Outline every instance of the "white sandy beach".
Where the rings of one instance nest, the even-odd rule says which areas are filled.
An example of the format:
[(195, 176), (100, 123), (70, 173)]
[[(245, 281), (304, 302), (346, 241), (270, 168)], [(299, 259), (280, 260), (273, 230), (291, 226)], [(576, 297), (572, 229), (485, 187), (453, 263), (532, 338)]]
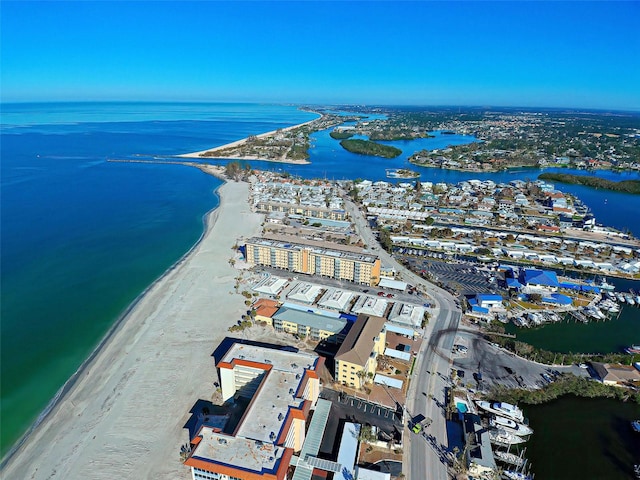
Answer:
[[(214, 152), (231, 148), (234, 148), (242, 145), (247, 141), (247, 137), (243, 139), (213, 148), (196, 152), (189, 153), (178, 155), (178, 157), (187, 158), (202, 158), (202, 155), (208, 152)], [(243, 160), (260, 160), (284, 163), (303, 164), (311, 163), (306, 160), (280, 160), (266, 159), (256, 156), (244, 156), (242, 157), (235, 157), (232, 159)], [(289, 127), (284, 128), (279, 130), (283, 132), (298, 128), (311, 123), (317, 120), (317, 117), (316, 119)], [(264, 138), (273, 135), (278, 132), (278, 130), (274, 130), (261, 134), (255, 136), (258, 138)], [(215, 159), (223, 158), (225, 157), (204, 157), (204, 158)]]
[(247, 183), (227, 182), (220, 188), (221, 204), (209, 217), (208, 226), (202, 240), (188, 256), (151, 287), (122, 322), (67, 394), (10, 459), (0, 475), (4, 479), (91, 479), (190, 478), (190, 471), (180, 463), (179, 446), (189, 440), (187, 432), (183, 427), (189, 417), (189, 411), (198, 399), (211, 400), (215, 370), (212, 353), (247, 308), (241, 295), (232, 293), (237, 272), (228, 264), (237, 238), (258, 234), (262, 216), (249, 211)]

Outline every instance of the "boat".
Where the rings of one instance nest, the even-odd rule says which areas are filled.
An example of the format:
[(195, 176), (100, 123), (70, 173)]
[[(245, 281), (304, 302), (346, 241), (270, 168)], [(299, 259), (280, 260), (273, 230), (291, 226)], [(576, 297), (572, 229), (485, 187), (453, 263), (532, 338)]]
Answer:
[(634, 432), (639, 433), (640, 433), (640, 418), (639, 420), (635, 420), (631, 422), (631, 426)]
[(504, 462), (520, 467), (524, 466), (526, 463), (526, 459), (512, 453), (507, 452), (499, 450), (495, 450), (493, 453), (495, 458)]
[(523, 437), (533, 434), (533, 430), (527, 425), (516, 422), (513, 420), (498, 416), (492, 417), (489, 422), (491, 426), (497, 428), (501, 428), (510, 433)]
[(604, 277), (601, 282), (597, 285), (600, 289), (608, 291), (611, 291), (615, 289), (615, 286), (613, 285), (608, 283)]
[(489, 432), (489, 438), (491, 443), (503, 446), (509, 446), (521, 444), (526, 442), (527, 440), (522, 437), (513, 434), (508, 432), (503, 429), (490, 429)]
[(634, 344), (629, 347), (627, 347), (623, 350), (628, 354), (634, 355), (636, 354), (640, 354), (640, 345), (638, 345)]
[(636, 303), (633, 297), (630, 293), (625, 293), (627, 294), (624, 294), (626, 301), (629, 305), (635, 305)]
[(624, 303), (626, 302), (626, 298), (620, 293), (616, 293), (616, 297), (619, 302)]
[(636, 479), (640, 479), (640, 464), (635, 464), (634, 467), (634, 474)]
[(483, 401), (476, 401), (477, 406), (482, 409), (486, 411), (502, 417), (505, 417), (514, 420), (518, 422), (524, 422), (524, 416), (522, 411), (517, 406), (504, 402), (494, 402), (494, 403)]
[(533, 480), (533, 476), (525, 474), (524, 473), (510, 470), (506, 470), (502, 472), (504, 476), (511, 480)]
[(386, 169), (385, 172), (387, 178), (415, 178), (420, 176), (420, 173), (407, 169)]

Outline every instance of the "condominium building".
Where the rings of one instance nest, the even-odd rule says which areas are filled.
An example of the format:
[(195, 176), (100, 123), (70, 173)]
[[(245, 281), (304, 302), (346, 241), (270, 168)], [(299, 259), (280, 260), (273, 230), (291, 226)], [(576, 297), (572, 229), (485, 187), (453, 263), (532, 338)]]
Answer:
[(304, 338), (308, 337), (311, 341), (321, 341), (326, 340), (332, 343), (342, 343), (351, 324), (346, 319), (335, 316), (327, 316), (291, 308), (283, 307), (272, 317), (273, 326), (276, 331), (294, 334)]
[(232, 432), (218, 427), (204, 424), (199, 427), (190, 442), (191, 451), (184, 465), (191, 467), (193, 480), (231, 480), (247, 479), (285, 480), (293, 454), (300, 451), (305, 439), (306, 423), (310, 410), (316, 404), (320, 389), (318, 371), (323, 363), (323, 358), (313, 354), (287, 351), (276, 348), (268, 348), (236, 343), (231, 347), (218, 364), (223, 401), (230, 403), (242, 396), (249, 403), (239, 422)]
[(258, 201), (255, 205), (256, 211), (263, 213), (278, 212), (294, 215), (299, 215), (307, 217), (344, 221), (348, 220), (348, 215), (346, 211), (342, 209), (334, 209), (317, 206), (283, 203), (264, 201)]
[(377, 366), (377, 357), (384, 353), (386, 342), (385, 318), (367, 315), (359, 315), (356, 321), (350, 330), (335, 357), (335, 380), (345, 385), (356, 388), (360, 388), (366, 383), (370, 383), (374, 377)]
[(247, 261), (255, 264), (278, 268), (292, 272), (323, 276), (373, 286), (377, 284), (380, 278), (380, 260), (376, 255), (345, 249), (336, 249), (335, 245), (319, 242), (311, 242), (306, 244), (289, 242), (283, 240), (253, 237), (246, 242), (246, 257)]

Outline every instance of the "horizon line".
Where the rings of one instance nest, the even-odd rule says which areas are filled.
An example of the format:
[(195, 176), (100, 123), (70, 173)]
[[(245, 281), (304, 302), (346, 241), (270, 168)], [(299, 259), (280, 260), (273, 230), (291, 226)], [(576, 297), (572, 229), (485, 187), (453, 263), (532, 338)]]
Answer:
[(86, 104), (91, 103), (114, 104), (122, 103), (139, 104), (225, 104), (230, 105), (234, 104), (247, 105), (275, 105), (305, 107), (365, 107), (369, 108), (376, 107), (388, 108), (399, 107), (442, 108), (493, 109), (516, 109), (561, 111), (565, 110), (578, 111), (600, 111), (605, 112), (609, 111), (631, 113), (640, 113), (640, 107), (628, 107), (624, 108), (612, 107), (579, 107), (557, 106), (535, 106), (513, 105), (467, 104), (389, 103), (313, 103), (278, 101), (230, 101), (208, 100), (124, 100), (112, 99), (110, 100), (36, 100), (14, 101), (0, 101), (0, 105), (59, 104)]

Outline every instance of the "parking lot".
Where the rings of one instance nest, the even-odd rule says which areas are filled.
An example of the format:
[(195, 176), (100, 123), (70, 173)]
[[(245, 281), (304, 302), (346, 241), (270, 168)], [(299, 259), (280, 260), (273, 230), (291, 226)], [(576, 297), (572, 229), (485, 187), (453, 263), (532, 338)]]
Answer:
[(361, 398), (350, 396), (328, 388), (324, 388), (319, 396), (332, 402), (332, 407), (320, 451), (327, 454), (332, 453), (337, 446), (333, 444), (339, 440), (339, 430), (341, 422), (346, 421), (355, 422), (364, 425), (374, 425), (382, 431), (387, 439), (394, 438), (400, 440), (400, 433), (403, 429), (402, 414), (398, 414), (395, 410), (378, 405)]
[[(405, 249), (405, 254), (396, 254), (397, 258), (408, 266), (412, 270), (419, 274), (425, 271), (430, 274), (433, 280), (441, 282), (465, 295), (471, 295), (479, 293), (498, 293), (499, 291), (497, 284), (490, 273), (484, 271), (479, 269), (473, 264), (466, 262), (461, 262), (457, 261), (456, 263), (446, 262), (433, 257), (417, 256), (411, 254), (407, 255)], [(410, 252), (423, 252), (425, 251), (406, 249)]]
[(469, 347), (465, 355), (461, 352), (453, 354), (453, 369), (462, 374), (458, 374), (458, 382), (470, 388), (478, 390), (488, 391), (493, 385), (498, 384), (513, 388), (538, 388), (544, 386), (559, 373), (570, 372), (579, 376), (589, 376), (587, 371), (576, 366), (551, 367), (520, 358), (483, 338), (479, 333), (467, 330), (460, 330), (456, 337), (456, 344), (461, 344)]

